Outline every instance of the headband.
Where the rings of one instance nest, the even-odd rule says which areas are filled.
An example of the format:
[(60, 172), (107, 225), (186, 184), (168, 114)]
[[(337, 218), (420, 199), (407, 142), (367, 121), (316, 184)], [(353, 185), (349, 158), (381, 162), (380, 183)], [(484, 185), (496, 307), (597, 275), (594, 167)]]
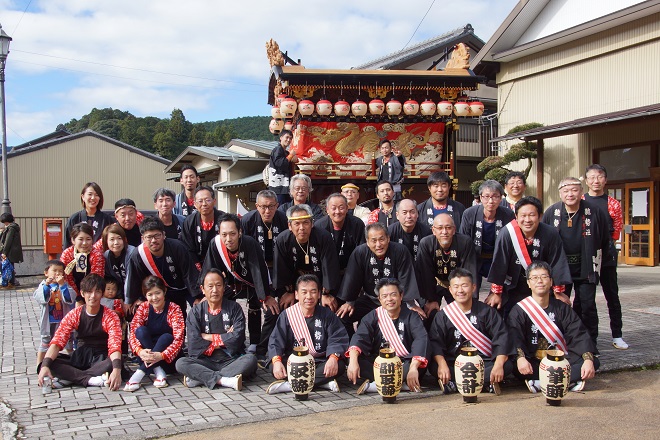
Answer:
[(290, 217), (289, 216), (288, 221), (300, 220), (309, 219), (313, 218), (312, 217), (312, 215), (307, 214), (303, 215)]
[(124, 208), (132, 208), (136, 210), (137, 212), (137, 210), (136, 206), (132, 205), (124, 205), (117, 207), (114, 212), (116, 213), (115, 214), (120, 210)]
[(575, 181), (571, 180), (572, 181), (568, 181), (561, 183), (558, 187), (558, 189), (560, 189), (566, 186), (573, 185), (577, 185), (581, 186), (583, 184), (579, 181)]

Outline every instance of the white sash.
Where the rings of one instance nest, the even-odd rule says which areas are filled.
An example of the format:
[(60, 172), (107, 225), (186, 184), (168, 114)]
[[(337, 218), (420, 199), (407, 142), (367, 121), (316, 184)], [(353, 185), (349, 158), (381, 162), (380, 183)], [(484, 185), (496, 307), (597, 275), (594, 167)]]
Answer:
[(294, 337), (298, 343), (302, 343), (303, 340), (305, 345), (308, 348), (309, 352), (312, 356), (316, 356), (318, 354), (314, 347), (314, 342), (309, 331), (306, 321), (299, 303), (297, 303), (285, 310), (294, 335)]
[(492, 357), (492, 341), (478, 329), (473, 326), (460, 308), (456, 302), (452, 302), (443, 309), (447, 317), (456, 328), (481, 352), (488, 357)]
[(232, 266), (226, 246), (219, 235), (216, 235), (214, 239), (215, 244), (218, 251), (219, 255), (228, 271), (233, 275), (236, 280), (245, 284), (250, 287), (254, 288), (255, 286), (240, 276), (237, 272), (233, 271)]
[(564, 353), (568, 353), (566, 342), (561, 331), (554, 322), (550, 320), (548, 316), (538, 303), (531, 297), (527, 297), (518, 303), (518, 304), (525, 312), (550, 344), (556, 344)]
[(151, 274), (161, 279), (167, 287), (169, 287), (166, 282), (163, 276), (160, 272), (156, 265), (152, 255), (151, 251), (147, 248), (145, 243), (141, 243), (137, 248), (140, 257), (143, 263)]
[(527, 268), (532, 262), (526, 247), (525, 241), (519, 226), (516, 220), (514, 219), (506, 225), (507, 230), (508, 229), (513, 246), (516, 254), (520, 263), (526, 271)]
[(400, 338), (392, 320), (382, 306), (379, 306), (376, 310), (379, 328), (385, 339), (395, 351), (398, 357), (405, 357), (410, 354), (407, 350)]

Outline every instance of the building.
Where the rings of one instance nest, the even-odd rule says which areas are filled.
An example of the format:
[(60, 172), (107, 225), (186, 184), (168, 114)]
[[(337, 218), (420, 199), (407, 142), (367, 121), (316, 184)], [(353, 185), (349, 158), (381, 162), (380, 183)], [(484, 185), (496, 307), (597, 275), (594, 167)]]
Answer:
[(531, 192), (542, 197), (546, 206), (558, 200), (557, 185), (564, 176), (582, 176), (587, 165), (594, 162), (600, 163), (608, 169), (608, 187), (611, 194), (623, 203), (625, 228), (621, 242), (621, 260), (628, 264), (655, 265), (658, 261), (658, 181), (660, 177), (660, 83), (656, 78), (660, 65), (660, 1), (618, 0), (521, 0), (471, 63), (474, 72), (486, 76), (497, 84), (499, 133), (507, 133), (513, 126), (533, 122), (543, 123), (544, 127), (493, 139), (501, 150), (522, 139), (539, 141), (539, 157), (527, 183)]
[(26, 262), (17, 266), (18, 275), (42, 273), (44, 261), (42, 229), (43, 219), (48, 217), (66, 219), (73, 213), (81, 209), (80, 191), (85, 183), (95, 180), (104, 192), (104, 210), (113, 210), (115, 201), (127, 197), (133, 199), (140, 210), (153, 210), (153, 192), (160, 187), (166, 187), (179, 192), (180, 185), (169, 179), (163, 168), (171, 164), (169, 160), (89, 130), (74, 134), (56, 133), (42, 137), (42, 142), (30, 142), (14, 148), (7, 154), (9, 181), (9, 192), (13, 215), (21, 227), (21, 236)]

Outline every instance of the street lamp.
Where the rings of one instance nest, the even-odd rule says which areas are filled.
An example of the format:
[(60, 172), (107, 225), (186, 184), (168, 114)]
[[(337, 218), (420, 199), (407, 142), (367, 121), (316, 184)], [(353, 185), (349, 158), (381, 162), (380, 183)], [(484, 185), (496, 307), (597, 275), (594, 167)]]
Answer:
[(11, 213), (11, 207), (9, 198), (8, 181), (7, 152), (6, 116), (5, 109), (5, 90), (4, 86), (5, 80), (5, 71), (6, 61), (9, 51), (9, 45), (13, 38), (6, 34), (0, 24), (0, 99), (2, 102), (0, 108), (1, 113), (0, 117), (2, 128), (2, 163), (3, 185), (3, 198), (1, 206), (2, 213)]

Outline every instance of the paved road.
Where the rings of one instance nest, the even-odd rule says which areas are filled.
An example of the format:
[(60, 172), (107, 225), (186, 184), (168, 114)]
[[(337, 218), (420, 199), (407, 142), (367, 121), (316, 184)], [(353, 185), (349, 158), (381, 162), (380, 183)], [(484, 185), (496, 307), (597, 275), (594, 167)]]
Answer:
[[(290, 394), (267, 396), (265, 390), (271, 378), (262, 371), (255, 380), (247, 383), (243, 392), (184, 388), (178, 378), (170, 378), (170, 387), (161, 390), (149, 385), (134, 393), (116, 392), (93, 388), (70, 388), (55, 392), (44, 398), (36, 384), (35, 363), (35, 342), (38, 336), (37, 305), (31, 298), (32, 290), (23, 279), (25, 286), (13, 291), (0, 291), (0, 306), (6, 312), (0, 317), (2, 352), (0, 363), (0, 397), (14, 413), (6, 417), (0, 407), (0, 420), (15, 421), (24, 437), (62, 440), (70, 438), (88, 439), (113, 435), (119, 438), (148, 438), (244, 423), (280, 419), (298, 415), (323, 413), (327, 411), (349, 408), (353, 410), (380, 402), (375, 395), (356, 396), (354, 387), (343, 380), (341, 393), (314, 392), (308, 402), (296, 403)], [(598, 306), (601, 318), (601, 335), (599, 347), (603, 372), (636, 366), (660, 364), (660, 355), (653, 337), (660, 333), (660, 267), (646, 268), (624, 266), (620, 268), (621, 295), (624, 311), (624, 337), (631, 346), (630, 351), (615, 350), (611, 345), (606, 309), (602, 293), (598, 293)], [(439, 393), (428, 387), (420, 402), (434, 402)], [(584, 409), (595, 414), (599, 412), (587, 400)], [(599, 388), (595, 380), (588, 389)], [(527, 413), (519, 411), (507, 417)], [(418, 396), (402, 396), (404, 400)]]
[[(403, 401), (395, 405), (379, 404), (283, 419), (250, 425), (250, 437), (264, 439), (316, 438), (350, 440), (376, 439), (398, 437), (405, 431), (405, 438), (430, 438), (429, 433), (438, 431), (437, 437), (460, 438), (488, 438), (484, 435), (489, 431), (495, 437), (518, 439), (526, 438), (587, 440), (598, 439), (657, 439), (660, 428), (657, 407), (657, 396), (660, 391), (660, 370), (604, 374), (591, 381), (589, 391), (581, 393), (570, 393), (560, 407), (548, 407), (542, 395), (531, 395), (525, 387), (505, 388), (501, 396), (481, 395), (477, 404), (463, 404), (459, 395), (443, 396)], [(246, 431), (242, 425), (179, 435), (169, 439), (176, 440), (216, 439), (239, 438)]]

